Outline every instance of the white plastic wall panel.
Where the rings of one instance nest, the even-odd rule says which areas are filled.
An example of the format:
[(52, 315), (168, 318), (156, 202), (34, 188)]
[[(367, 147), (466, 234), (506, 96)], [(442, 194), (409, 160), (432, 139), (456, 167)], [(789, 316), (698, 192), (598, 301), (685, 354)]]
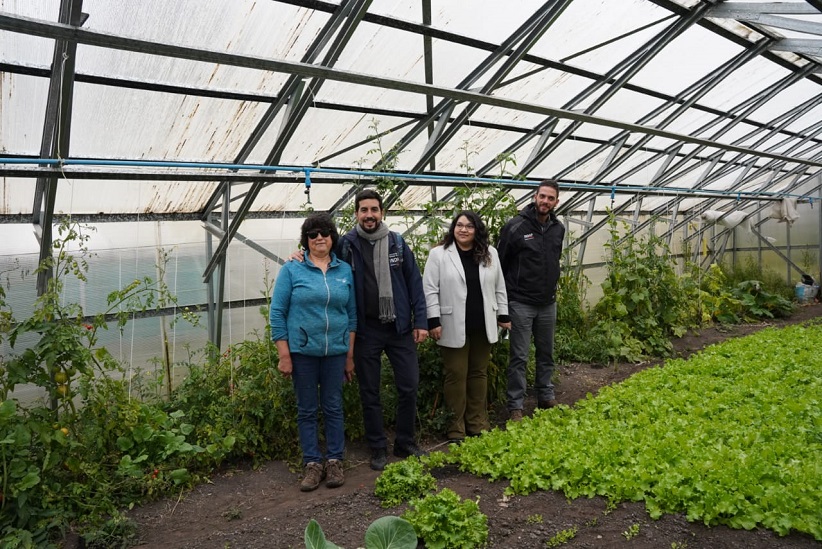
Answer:
[(229, 2), (182, 0), (171, 2), (160, 0), (145, 0), (137, 3), (127, 0), (84, 0), (83, 11), (90, 15), (84, 27), (96, 31), (147, 40), (248, 55), (298, 61), (330, 16), (325, 12), (296, 7), (271, 1), (236, 0)]
[(374, 0), (370, 5), (368, 9), (369, 13), (377, 14), (418, 24), (422, 24), (422, 10), (421, 3), (407, 0)]
[[(677, 95), (739, 53), (742, 48), (697, 25), (692, 25), (663, 48), (631, 79), (631, 83), (668, 94), (673, 96)], [(710, 55), (698, 54), (702, 51), (711, 51)]]
[(72, 129), (71, 155), (82, 157), (94, 157), (154, 159), (231, 162), (262, 114), (262, 105), (239, 101), (155, 93), (149, 91), (106, 87), (77, 83), (75, 89)]
[[(557, 108), (564, 108), (579, 94), (589, 87), (595, 81), (588, 78), (575, 75), (571, 73), (552, 69), (544, 69), (514, 83), (502, 87), (495, 91), (495, 95), (529, 103)], [(538, 68), (538, 66), (525, 62), (521, 62), (509, 78)]]
[(583, 164), (578, 164), (576, 160), (586, 155), (597, 146), (589, 142), (571, 139), (567, 139), (550, 155), (537, 166), (528, 176), (540, 179), (553, 178), (557, 172), (572, 166), (572, 171), (562, 179), (577, 180), (586, 180), (596, 174), (601, 162), (590, 162)]
[(761, 58), (756, 58), (745, 64), (726, 78), (704, 96), (699, 102), (702, 105), (726, 111), (730, 110), (761, 91), (771, 87), (789, 74), (788, 70)]
[[(0, 214), (7, 215), (30, 214), (34, 200), (34, 195), (36, 180), (27, 178), (20, 178), (0, 177)], [(7, 245), (5, 237), (3, 247)]]
[[(139, 214), (152, 213), (191, 213), (199, 211), (219, 183), (213, 182), (193, 182), (102, 180), (72, 179), (69, 173), (67, 178), (58, 178), (58, 190), (55, 203), (55, 212), (67, 214), (90, 214), (105, 213), (114, 214), (135, 213)], [(30, 211), (32, 201), (23, 208)]]
[[(601, 44), (670, 15), (669, 11), (658, 7), (646, 0), (621, 0), (617, 2), (606, 0), (574, 0), (557, 21), (551, 26), (531, 53), (550, 59), (559, 60), (574, 56), (568, 63), (596, 72), (604, 72), (612, 68), (617, 61), (624, 58), (664, 27), (659, 25), (624, 37), (608, 45)], [(600, 46), (587, 53), (577, 56), (581, 51)]]
[(255, 69), (238, 67), (146, 54), (100, 48), (92, 46), (80, 45), (78, 49), (77, 73), (114, 77), (141, 82), (172, 85), (187, 88), (240, 93), (257, 94), (268, 97), (275, 97), (288, 78), (287, 74), (269, 72)]
[(441, 29), (491, 43), (500, 43), (524, 23), (527, 18), (537, 9), (544, 4), (544, 0), (517, 0), (517, 9), (511, 9), (512, 4), (495, 0), (450, 0), (446, 2), (432, 2), (432, 26)]
[[(807, 79), (803, 79), (795, 83), (775, 96), (768, 102), (757, 110), (752, 116), (756, 120), (768, 121), (776, 118), (795, 107), (802, 105), (809, 101), (816, 99), (818, 100), (822, 94), (822, 85)], [(802, 127), (809, 124), (814, 118), (805, 115), (804, 122), (799, 126)], [(814, 120), (819, 121), (819, 111), (817, 110)]]
[[(259, 194), (254, 203), (253, 210), (271, 212), (300, 210), (305, 208), (306, 201), (304, 177), (295, 175), (295, 183), (284, 183), (276, 182), (265, 187)], [(242, 202), (238, 201), (231, 206), (234, 211)], [(312, 192), (312, 202), (315, 196), (319, 197), (319, 192)]]
[(39, 155), (48, 93), (48, 80), (35, 77), (0, 72), (0, 153), (5, 154)]

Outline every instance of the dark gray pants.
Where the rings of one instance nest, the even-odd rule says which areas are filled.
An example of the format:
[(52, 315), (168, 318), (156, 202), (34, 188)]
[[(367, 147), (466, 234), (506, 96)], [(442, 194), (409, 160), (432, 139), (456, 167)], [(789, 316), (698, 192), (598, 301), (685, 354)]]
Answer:
[(510, 332), (510, 350), (508, 371), (507, 404), (508, 410), (522, 410), (526, 390), (526, 369), (529, 356), (532, 334), (536, 353), (536, 365), (535, 388), (538, 401), (542, 402), (555, 398), (553, 385), (551, 380), (554, 372), (553, 347), (556, 322), (556, 303), (538, 306), (513, 301), (508, 303), (512, 326)]

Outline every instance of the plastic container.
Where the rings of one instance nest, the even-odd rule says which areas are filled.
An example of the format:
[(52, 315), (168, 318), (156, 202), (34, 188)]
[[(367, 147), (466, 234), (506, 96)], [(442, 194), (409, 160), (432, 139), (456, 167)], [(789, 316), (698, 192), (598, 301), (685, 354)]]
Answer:
[(819, 290), (819, 286), (815, 284), (809, 285), (798, 282), (795, 287), (795, 296), (797, 300), (801, 303), (809, 303), (813, 301), (817, 294)]

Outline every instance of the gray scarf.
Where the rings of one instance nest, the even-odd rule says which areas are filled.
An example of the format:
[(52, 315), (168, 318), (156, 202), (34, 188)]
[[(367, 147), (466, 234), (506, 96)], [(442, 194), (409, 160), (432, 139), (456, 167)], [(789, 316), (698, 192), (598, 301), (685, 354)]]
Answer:
[(393, 295), (388, 254), (389, 244), (388, 237), (390, 232), (386, 224), (381, 223), (373, 233), (365, 232), (359, 224), (355, 227), (359, 236), (369, 242), (374, 242), (373, 259), (375, 274), (378, 286), (379, 306), (379, 317), (381, 322), (386, 323), (393, 322), (395, 318)]

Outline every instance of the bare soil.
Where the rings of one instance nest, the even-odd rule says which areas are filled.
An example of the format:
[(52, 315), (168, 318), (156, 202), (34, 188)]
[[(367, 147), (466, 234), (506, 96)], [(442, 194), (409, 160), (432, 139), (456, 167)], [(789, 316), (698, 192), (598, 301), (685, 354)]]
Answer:
[[(257, 469), (234, 469), (218, 473), (212, 480), (174, 498), (160, 500), (135, 509), (129, 516), (137, 522), (141, 548), (304, 548), (304, 530), (311, 517), (319, 522), (329, 540), (348, 549), (363, 547), (366, 527), (376, 519), (387, 514), (400, 515), (406, 507), (383, 509), (373, 493), (377, 473), (368, 466), (368, 450), (361, 442), (348, 444), (345, 485), (336, 489), (321, 488), (308, 494), (298, 491), (299, 475), (282, 462), (270, 462)], [(488, 516), (489, 548), (540, 548), (559, 531), (577, 527), (576, 537), (562, 546), (570, 548), (629, 547), (641, 549), (695, 548), (818, 548), (822, 545), (803, 533), (780, 537), (764, 528), (747, 531), (688, 522), (683, 515), (667, 515), (656, 521), (647, 516), (643, 502), (618, 504), (616, 509), (606, 512), (606, 502), (600, 498), (567, 500), (561, 492), (543, 492), (507, 498), (502, 495), (508, 482), (493, 482), (449, 468), (437, 472), (439, 488), (448, 487), (466, 498), (479, 499), (480, 510)], [(560, 403), (571, 405), (603, 386), (615, 383), (659, 362), (610, 366), (571, 364), (561, 366), (557, 397)], [(790, 319), (752, 325), (712, 327), (674, 341), (677, 355), (684, 357), (725, 339), (747, 335), (769, 326), (783, 326), (822, 316), (822, 304), (802, 305)], [(422, 441), (427, 450), (446, 449), (445, 439)], [(634, 525), (639, 525), (639, 533), (629, 539), (625, 534)], [(533, 399), (526, 403), (526, 414), (534, 407)]]

